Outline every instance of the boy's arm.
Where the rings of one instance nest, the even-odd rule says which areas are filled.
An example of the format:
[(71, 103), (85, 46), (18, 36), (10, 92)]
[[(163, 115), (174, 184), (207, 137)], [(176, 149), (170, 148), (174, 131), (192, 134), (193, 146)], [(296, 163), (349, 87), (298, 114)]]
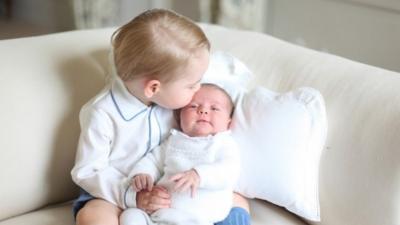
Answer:
[(165, 142), (164, 142), (159, 146), (155, 147), (152, 151), (147, 154), (141, 159), (139, 161), (134, 167), (130, 173), (128, 177), (132, 178), (137, 174), (149, 174), (155, 183), (161, 176), (163, 172), (164, 168), (165, 150), (164, 151)]
[(107, 114), (101, 111), (89, 110), (84, 108), (81, 112), (80, 117), (81, 131), (76, 158), (75, 165), (71, 172), (72, 178), (74, 182), (94, 197), (104, 199), (122, 208), (125, 208), (124, 197), (127, 188), (125, 183), (120, 181), (127, 179), (125, 175), (109, 164), (109, 157), (111, 149), (111, 143), (114, 138), (113, 135), (113, 126)]
[(165, 157), (165, 150), (166, 140), (160, 145), (155, 148), (145, 156), (135, 165), (133, 169), (130, 173), (128, 177), (129, 183), (127, 187), (125, 197), (124, 195), (124, 200), (126, 207), (136, 207), (136, 192), (134, 189), (133, 185), (131, 185), (132, 179), (135, 175), (140, 174), (149, 174), (152, 179), (155, 183), (161, 176), (163, 172), (163, 169)]
[(230, 187), (234, 187), (237, 181), (240, 174), (240, 161), (239, 150), (237, 145), (232, 138), (227, 138), (222, 147), (217, 154), (217, 159), (212, 163), (208, 164), (204, 164), (196, 166), (194, 168), (200, 177), (200, 188), (215, 189), (222, 189)]

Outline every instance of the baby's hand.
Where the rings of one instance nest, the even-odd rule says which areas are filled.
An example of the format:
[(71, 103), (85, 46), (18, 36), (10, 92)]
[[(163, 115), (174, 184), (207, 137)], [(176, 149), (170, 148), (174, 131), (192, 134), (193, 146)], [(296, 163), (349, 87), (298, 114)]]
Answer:
[(147, 189), (148, 191), (152, 191), (153, 185), (153, 181), (151, 176), (147, 174), (136, 174), (132, 179), (132, 186), (135, 191), (138, 192), (144, 189)]
[(174, 181), (175, 182), (174, 191), (180, 192), (184, 192), (185, 191), (189, 188), (191, 189), (191, 197), (193, 198), (195, 195), (200, 182), (200, 178), (197, 172), (193, 169), (186, 171), (185, 172), (176, 174), (170, 178), (170, 181)]

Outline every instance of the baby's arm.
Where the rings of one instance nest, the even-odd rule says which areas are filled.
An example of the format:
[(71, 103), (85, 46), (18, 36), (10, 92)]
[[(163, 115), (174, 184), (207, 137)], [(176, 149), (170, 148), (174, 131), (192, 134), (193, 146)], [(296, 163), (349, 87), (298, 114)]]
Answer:
[(207, 164), (203, 164), (195, 166), (194, 168), (180, 173), (178, 173), (171, 177), (170, 180), (175, 182), (174, 191), (183, 192), (191, 188), (191, 195), (193, 198), (196, 193), (197, 188), (200, 187), (210, 189), (223, 189), (229, 187), (233, 187), (239, 177), (240, 169), (239, 151), (236, 143), (230, 137), (225, 139), (221, 149), (218, 149), (217, 156), (214, 162)]
[(194, 167), (200, 178), (200, 182), (199, 187), (203, 188), (212, 189), (221, 189), (234, 187), (237, 181), (240, 174), (240, 158), (238, 146), (232, 138), (227, 138), (224, 142), (222, 147), (217, 154), (216, 160), (212, 163), (199, 165)]
[(174, 191), (183, 192), (190, 188), (191, 190), (191, 197), (193, 198), (195, 195), (200, 182), (200, 177), (196, 171), (197, 170), (192, 169), (191, 170), (185, 171), (181, 173), (176, 174), (170, 178), (170, 180), (175, 182)]

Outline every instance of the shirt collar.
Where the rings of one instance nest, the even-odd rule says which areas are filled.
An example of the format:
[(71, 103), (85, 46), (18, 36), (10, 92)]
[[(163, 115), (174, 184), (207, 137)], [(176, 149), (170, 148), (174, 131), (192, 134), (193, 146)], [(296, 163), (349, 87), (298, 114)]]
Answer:
[(143, 103), (129, 92), (121, 79), (117, 76), (113, 76), (112, 80), (111, 91), (111, 96), (113, 103), (116, 108), (118, 112), (125, 121), (129, 121), (133, 119), (138, 115), (146, 111), (149, 107)]

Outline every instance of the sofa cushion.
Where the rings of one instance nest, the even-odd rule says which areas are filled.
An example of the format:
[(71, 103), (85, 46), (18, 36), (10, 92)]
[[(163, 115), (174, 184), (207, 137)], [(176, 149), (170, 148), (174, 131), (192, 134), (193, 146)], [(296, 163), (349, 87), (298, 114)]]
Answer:
[[(43, 209), (28, 213), (6, 220), (0, 222), (0, 225), (71, 225), (75, 224), (72, 214), (72, 207), (71, 203), (62, 204), (53, 206)], [(258, 200), (250, 200), (251, 208), (251, 225), (262, 225), (266, 224), (271, 225), (307, 225), (303, 221), (294, 215), (281, 208), (266, 202)]]
[(294, 45), (264, 34), (247, 31), (239, 31), (216, 26), (206, 25), (206, 34), (210, 37), (213, 48), (222, 51), (227, 51), (238, 58), (253, 71), (256, 76), (251, 85), (262, 85), (271, 90), (279, 92), (285, 92), (304, 86), (315, 88), (321, 92), (326, 102), (328, 120), (330, 125), (325, 149), (321, 157), (319, 182), (321, 214), (321, 224), (326, 225), (344, 224), (349, 225), (400, 224), (400, 178), (399, 174), (400, 142), (399, 134), (400, 126), (400, 74), (356, 62), (340, 57), (315, 51)]
[(258, 200), (254, 199), (255, 200), (250, 200), (251, 218), (251, 224), (254, 225), (307, 225), (307, 223), (302, 220), (298, 217), (293, 214), (289, 213), (288, 211), (283, 208), (267, 202), (262, 200)]
[(57, 205), (43, 209), (35, 211), (18, 216), (0, 222), (0, 225), (28, 225), (26, 224), (33, 225), (71, 225), (75, 224), (71, 208), (71, 203), (67, 203), (63, 204)]
[(78, 194), (78, 188), (73, 184), (70, 174), (74, 161), (79, 132), (79, 124), (78, 115), (81, 107), (104, 86), (104, 76), (107, 72), (107, 51), (109, 47), (109, 41), (112, 30), (81, 31), (69, 32), (44, 36), (0, 41), (0, 48), (0, 104), (2, 108), (0, 123), (2, 125), (0, 143), (2, 147), (0, 159), (1, 166), (0, 177), (8, 177), (7, 185), (1, 186), (2, 203), (0, 207), (0, 220), (39, 208), (52, 203), (62, 202), (75, 198)]

